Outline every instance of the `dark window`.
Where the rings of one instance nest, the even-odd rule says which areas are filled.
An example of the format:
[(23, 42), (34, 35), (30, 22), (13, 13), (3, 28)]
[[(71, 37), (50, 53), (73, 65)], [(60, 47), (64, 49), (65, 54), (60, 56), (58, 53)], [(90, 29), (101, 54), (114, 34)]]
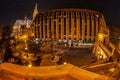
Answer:
[(87, 23), (85, 23), (85, 36), (87, 36)]
[(47, 25), (45, 25), (45, 38), (47, 38)]
[(61, 22), (61, 18), (59, 16), (59, 24)]

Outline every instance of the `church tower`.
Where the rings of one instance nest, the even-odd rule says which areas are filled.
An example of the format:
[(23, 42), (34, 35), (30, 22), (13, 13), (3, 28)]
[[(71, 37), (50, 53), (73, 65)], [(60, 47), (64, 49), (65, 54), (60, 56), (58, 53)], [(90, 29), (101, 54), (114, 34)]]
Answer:
[(33, 21), (35, 17), (38, 13), (37, 4), (36, 2), (33, 14)]

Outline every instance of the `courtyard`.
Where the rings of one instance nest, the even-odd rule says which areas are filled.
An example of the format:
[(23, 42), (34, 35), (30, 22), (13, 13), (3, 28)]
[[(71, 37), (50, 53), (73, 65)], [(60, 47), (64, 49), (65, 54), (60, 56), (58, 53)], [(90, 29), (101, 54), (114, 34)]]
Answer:
[(65, 64), (69, 63), (76, 66), (80, 66), (78, 67), (83, 66), (89, 64), (93, 62), (95, 58), (94, 54), (92, 54), (92, 47), (87, 48), (89, 47), (84, 48), (86, 47), (82, 48), (84, 47), (80, 48), (72, 48), (64, 50), (59, 50), (64, 53), (61, 58), (60, 58), (58, 62), (52, 62), (49, 60), (49, 56), (50, 58), (51, 54), (42, 54), (42, 59), (40, 65), (43, 66), (47, 66), (56, 65)]

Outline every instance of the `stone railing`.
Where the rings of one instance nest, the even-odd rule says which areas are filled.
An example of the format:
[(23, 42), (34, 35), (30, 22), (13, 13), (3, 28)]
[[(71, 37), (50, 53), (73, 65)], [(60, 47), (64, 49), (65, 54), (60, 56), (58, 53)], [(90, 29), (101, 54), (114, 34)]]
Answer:
[(0, 79), (3, 80), (115, 80), (115, 79), (102, 75), (97, 74), (86, 70), (80, 68), (72, 65), (70, 64), (61, 65), (49, 66), (44, 66), (40, 67), (30, 66), (32, 67), (18, 65), (9, 63), (4, 63), (0, 65)]

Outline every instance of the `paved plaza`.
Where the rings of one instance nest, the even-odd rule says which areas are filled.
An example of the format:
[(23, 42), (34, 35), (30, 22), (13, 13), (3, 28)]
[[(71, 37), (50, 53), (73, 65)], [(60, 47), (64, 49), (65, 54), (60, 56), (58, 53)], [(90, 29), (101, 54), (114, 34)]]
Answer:
[(60, 58), (59, 62), (55, 63), (56, 62), (51, 62), (49, 59), (50, 54), (48, 54), (44, 55), (40, 64), (42, 66), (46, 66), (57, 65), (58, 63), (58, 65), (66, 63), (68, 63), (72, 64), (76, 66), (80, 66), (78, 67), (83, 66), (89, 64), (93, 62), (93, 57), (95, 57), (92, 53), (92, 48), (73, 48), (65, 50), (60, 50), (64, 52), (64, 55)]
[(66, 62), (77, 66), (81, 66), (86, 65), (91, 63), (94, 56), (92, 53), (92, 52), (91, 48), (76, 48), (78, 49), (73, 49), (67, 50), (65, 51), (65, 55), (63, 57), (65, 62), (66, 60)]

